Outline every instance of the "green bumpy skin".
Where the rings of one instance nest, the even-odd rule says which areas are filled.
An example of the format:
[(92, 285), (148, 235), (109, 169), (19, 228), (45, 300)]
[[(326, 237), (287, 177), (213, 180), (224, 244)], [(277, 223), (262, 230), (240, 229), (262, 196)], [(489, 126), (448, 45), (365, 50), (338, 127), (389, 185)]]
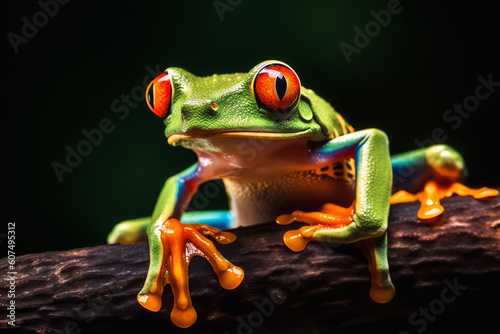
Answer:
[[(223, 228), (248, 225), (276, 220), (282, 225), (298, 220), (312, 226), (285, 233), (284, 242), (293, 251), (300, 251), (311, 241), (318, 240), (339, 243), (356, 243), (368, 260), (372, 277), (371, 298), (382, 303), (390, 301), (395, 293), (389, 274), (386, 231), (392, 190), (415, 190), (416, 184), (436, 180), (454, 181), (466, 172), (461, 154), (446, 146), (439, 146), (398, 155), (391, 161), (387, 136), (377, 128), (355, 131), (331, 105), (312, 91), (301, 86), (297, 74), (286, 64), (279, 61), (265, 61), (248, 72), (198, 77), (180, 68), (169, 68), (147, 88), (148, 106), (165, 120), (165, 134), (170, 144), (192, 149), (199, 158), (193, 166), (169, 178), (162, 190), (152, 216), (118, 224), (107, 238), (109, 242), (130, 243), (147, 238), (150, 246), (150, 268), (143, 288), (137, 298), (143, 306), (154, 311), (160, 310), (163, 285), (171, 283), (174, 296), (173, 322), (179, 327), (189, 327), (197, 318), (187, 290), (187, 266), (192, 255), (204, 256), (212, 265), (222, 286), (228, 289), (236, 288), (243, 278), (243, 271), (223, 258), (209, 240), (197, 233), (214, 236), (217, 241), (228, 243), (235, 239), (213, 227)], [(230, 201), (231, 211), (185, 213), (186, 208), (201, 183), (215, 179), (223, 179)], [(416, 168), (415, 175), (402, 177), (400, 171), (405, 164)], [(395, 177), (404, 179), (393, 189), (393, 171)]]

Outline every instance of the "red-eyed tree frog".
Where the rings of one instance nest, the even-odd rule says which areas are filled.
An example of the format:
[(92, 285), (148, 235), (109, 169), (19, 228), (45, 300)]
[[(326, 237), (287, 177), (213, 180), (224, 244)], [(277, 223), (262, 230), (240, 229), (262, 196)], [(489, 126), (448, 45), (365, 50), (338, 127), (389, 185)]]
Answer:
[[(167, 179), (151, 217), (130, 220), (117, 224), (108, 237), (108, 243), (131, 243), (148, 238), (150, 249), (150, 265), (143, 289), (138, 293), (138, 302), (149, 310), (159, 311), (164, 285), (171, 284), (175, 302), (170, 318), (179, 327), (191, 327), (197, 317), (189, 295), (187, 269), (191, 256), (200, 255), (209, 261), (224, 288), (235, 289), (245, 277), (243, 270), (226, 260), (206, 236), (210, 236), (220, 243), (232, 243), (236, 237), (223, 229), (272, 221), (282, 224), (298, 221), (310, 224), (284, 234), (284, 243), (293, 251), (302, 251), (310, 241), (323, 241), (335, 243), (355, 243), (367, 257), (372, 277), (370, 295), (375, 302), (385, 303), (393, 298), (395, 290), (390, 278), (387, 256), (387, 226), (390, 203), (420, 200), (419, 218), (426, 219), (440, 215), (444, 210), (439, 200), (452, 194), (469, 195), (479, 198), (498, 195), (497, 191), (489, 188), (471, 189), (457, 182), (467, 174), (461, 154), (446, 145), (437, 145), (390, 157), (387, 134), (377, 129), (355, 130), (331, 105), (309, 89), (303, 87), (296, 72), (288, 64), (273, 60), (260, 63), (248, 72), (198, 77), (180, 68), (169, 68), (151, 82), (146, 91), (147, 104), (152, 111), (163, 120), (168, 144), (193, 149), (199, 160), (189, 168)], [(201, 183), (222, 178), (230, 201), (230, 211), (184, 212)], [(405, 166), (412, 166), (413, 174), (400, 175)], [(393, 186), (393, 176), (403, 181)]]

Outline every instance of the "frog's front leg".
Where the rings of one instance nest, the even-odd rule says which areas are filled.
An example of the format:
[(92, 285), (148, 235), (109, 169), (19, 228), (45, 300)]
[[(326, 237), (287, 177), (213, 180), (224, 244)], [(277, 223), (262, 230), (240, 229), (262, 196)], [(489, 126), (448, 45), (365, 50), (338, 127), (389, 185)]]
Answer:
[(463, 180), (467, 174), (465, 164), (461, 155), (448, 145), (436, 145), (430, 147), (399, 154), (392, 157), (392, 165), (394, 177), (394, 189), (395, 193), (391, 198), (391, 203), (401, 203), (406, 202), (419, 201), (421, 205), (417, 215), (421, 219), (430, 219), (438, 216), (445, 210), (440, 203), (441, 198), (452, 196), (454, 194), (462, 196), (470, 195), (476, 198), (484, 198), (498, 195), (498, 190), (484, 187), (479, 189), (471, 189), (458, 182)]
[(153, 214), (151, 223), (147, 231), (150, 249), (150, 264), (148, 274), (143, 288), (139, 293), (137, 298), (139, 303), (146, 308), (153, 311), (158, 311), (162, 305), (161, 297), (165, 284), (171, 284), (174, 297), (174, 306), (171, 314), (171, 318), (174, 324), (180, 327), (190, 327), (196, 319), (196, 313), (192, 305), (189, 293), (187, 272), (189, 262), (192, 256), (199, 255), (207, 259), (218, 276), (220, 284), (227, 289), (235, 289), (241, 282), (244, 275), (243, 271), (226, 260), (217, 250), (212, 242), (203, 236), (208, 234), (221, 243), (230, 243), (236, 238), (233, 234), (202, 224), (182, 224), (179, 220), (199, 184), (207, 180), (207, 177), (203, 175), (203, 170), (196, 164), (185, 171), (168, 179), (161, 193)]
[(289, 248), (296, 251), (302, 250), (309, 242), (314, 240), (338, 243), (349, 243), (356, 242), (370, 262), (370, 269), (372, 276), (372, 286), (370, 294), (373, 300), (383, 303), (391, 300), (394, 295), (395, 289), (390, 279), (387, 258), (387, 251), (386, 232), (389, 211), (392, 179), (392, 174), (387, 135), (376, 128), (348, 134), (331, 140), (327, 143), (311, 151), (310, 162), (313, 166), (323, 166), (338, 160), (349, 158), (355, 158), (356, 168), (356, 200), (350, 208), (345, 208), (330, 204), (325, 204), (319, 212), (305, 213), (300, 211), (278, 217), (277, 222), (281, 224), (287, 224), (293, 221), (299, 221), (311, 224), (296, 231), (290, 231), (286, 233), (284, 239)]

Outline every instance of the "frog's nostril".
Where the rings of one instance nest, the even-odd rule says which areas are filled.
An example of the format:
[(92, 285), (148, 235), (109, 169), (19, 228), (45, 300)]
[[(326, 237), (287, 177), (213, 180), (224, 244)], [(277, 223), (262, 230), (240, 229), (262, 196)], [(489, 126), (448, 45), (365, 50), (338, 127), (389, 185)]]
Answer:
[(211, 103), (211, 107), (213, 111), (217, 111), (218, 107), (217, 103), (213, 102)]

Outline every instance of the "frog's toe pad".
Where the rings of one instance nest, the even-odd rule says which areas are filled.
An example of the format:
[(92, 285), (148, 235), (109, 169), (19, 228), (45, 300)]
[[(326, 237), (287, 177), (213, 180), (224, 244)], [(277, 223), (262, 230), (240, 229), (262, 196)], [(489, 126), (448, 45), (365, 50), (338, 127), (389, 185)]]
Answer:
[(232, 266), (225, 271), (220, 273), (218, 276), (220, 285), (225, 289), (230, 290), (234, 289), (239, 286), (242, 281), (244, 277), (244, 271), (240, 268), (236, 266)]
[(171, 319), (173, 323), (177, 326), (181, 328), (187, 328), (194, 324), (197, 318), (197, 314), (194, 308), (190, 305), (189, 304), (186, 308), (174, 307), (171, 313)]
[(476, 193), (472, 196), (474, 196), (474, 198), (479, 199), (497, 196), (499, 193), (500, 192), (496, 189), (489, 188), (485, 187), (478, 189)]
[(393, 204), (402, 203), (413, 202), (418, 200), (417, 195), (413, 194), (410, 193), (404, 190), (401, 190), (391, 195), (390, 199), (390, 203)]
[(370, 290), (370, 298), (374, 301), (378, 303), (386, 303), (390, 301), (394, 297), (395, 293), (395, 289), (392, 283), (388, 286), (381, 286), (374, 284), (372, 284), (372, 286)]
[(149, 310), (154, 312), (158, 312), (161, 309), (162, 303), (161, 295), (154, 293), (148, 293), (144, 294), (138, 294), (137, 297), (138, 302), (145, 308)]
[(444, 210), (443, 206), (438, 203), (435, 203), (431, 201), (428, 202), (430, 203), (423, 203), (420, 208), (417, 214), (417, 216), (421, 219), (431, 219), (436, 217), (440, 215), (444, 212)]
[(313, 238), (307, 237), (302, 234), (300, 229), (298, 230), (291, 230), (286, 232), (283, 237), (283, 240), (286, 246), (293, 251), (298, 252), (302, 251), (307, 245), (310, 241), (313, 241)]

